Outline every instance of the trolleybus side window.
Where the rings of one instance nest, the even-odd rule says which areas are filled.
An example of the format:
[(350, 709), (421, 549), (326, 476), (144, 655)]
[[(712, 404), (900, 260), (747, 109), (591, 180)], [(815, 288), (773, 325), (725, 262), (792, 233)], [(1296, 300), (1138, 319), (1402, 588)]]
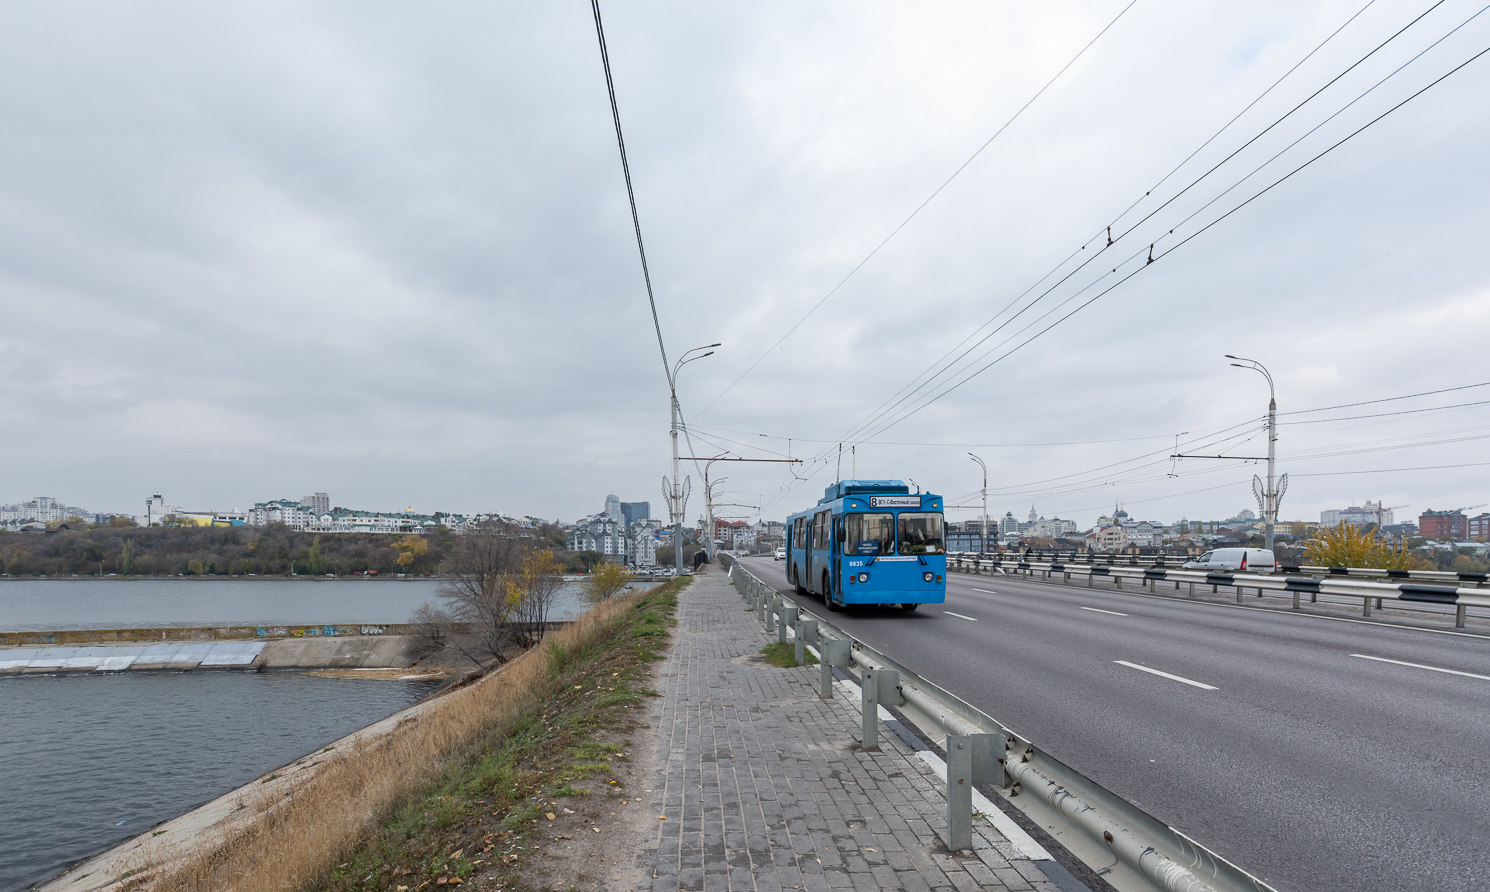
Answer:
[(797, 517), (793, 524), (794, 529), (793, 534), (793, 548), (799, 550), (804, 549), (806, 545), (805, 538), (806, 517)]
[(814, 549), (825, 549), (829, 547), (829, 534), (830, 512), (821, 512), (814, 517)]
[(938, 513), (907, 512), (899, 514), (899, 527), (900, 555), (941, 554), (945, 552), (942, 524), (942, 515)]
[(845, 516), (846, 531), (843, 537), (843, 554), (875, 556), (892, 554), (894, 549), (894, 516), (889, 513), (850, 513)]

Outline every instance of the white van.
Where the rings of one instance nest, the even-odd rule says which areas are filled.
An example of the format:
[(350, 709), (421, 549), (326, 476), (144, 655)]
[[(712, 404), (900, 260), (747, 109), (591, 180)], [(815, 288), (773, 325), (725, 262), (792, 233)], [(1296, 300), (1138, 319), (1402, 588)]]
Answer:
[(1221, 548), (1203, 553), (1195, 560), (1182, 565), (1182, 569), (1195, 569), (1213, 571), (1271, 573), (1275, 571), (1277, 566), (1274, 554), (1271, 550), (1254, 548)]

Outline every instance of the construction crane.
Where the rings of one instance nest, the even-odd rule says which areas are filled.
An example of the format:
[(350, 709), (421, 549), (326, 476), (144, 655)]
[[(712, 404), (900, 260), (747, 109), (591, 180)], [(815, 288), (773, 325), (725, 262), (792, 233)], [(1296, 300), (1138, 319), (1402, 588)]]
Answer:
[(1377, 528), (1379, 532), (1384, 527), (1384, 514), (1388, 511), (1393, 511), (1408, 507), (1408, 505), (1403, 505), (1383, 507), (1378, 501), (1377, 516)]

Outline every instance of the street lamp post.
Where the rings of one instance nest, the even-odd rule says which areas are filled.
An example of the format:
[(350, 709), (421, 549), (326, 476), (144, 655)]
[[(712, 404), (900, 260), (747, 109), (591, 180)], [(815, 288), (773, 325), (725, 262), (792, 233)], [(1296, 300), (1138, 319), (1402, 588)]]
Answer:
[(1274, 382), (1266, 368), (1259, 361), (1226, 354), (1227, 359), (1238, 360), (1230, 364), (1236, 367), (1255, 371), (1266, 377), (1270, 390), (1270, 398), (1267, 427), (1268, 432), (1267, 475), (1266, 487), (1262, 492), (1258, 492), (1257, 480), (1254, 474), (1254, 493), (1258, 498), (1264, 517), (1265, 548), (1272, 550), (1274, 545), (1274, 532), (1280, 501), (1287, 484), (1287, 474), (1280, 480), (1275, 479), (1275, 452), (1277, 439), (1276, 422), (1276, 402)]
[(987, 477), (986, 466), (983, 460), (972, 453), (968, 453), (971, 458), (980, 465), (983, 474), (982, 497), (982, 508), (980, 554), (986, 552), (988, 526), (987, 503)]
[[(677, 375), (681, 368), (689, 362), (712, 355), (712, 348), (721, 345), (717, 343), (691, 349), (683, 354), (671, 370), (669, 377), (671, 412), (672, 478), (669, 494), (669, 508), (673, 523), (673, 544), (675, 551), (675, 568), (681, 574), (683, 562), (682, 527), (686, 496), (680, 477), (678, 439), (681, 412), (676, 390)], [(700, 350), (710, 351), (697, 356), (689, 356)]]

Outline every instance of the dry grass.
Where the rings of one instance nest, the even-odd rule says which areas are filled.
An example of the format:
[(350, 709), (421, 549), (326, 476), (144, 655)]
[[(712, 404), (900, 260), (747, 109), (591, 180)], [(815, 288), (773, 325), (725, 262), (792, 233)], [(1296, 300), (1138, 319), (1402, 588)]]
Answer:
[(324, 881), (330, 868), (373, 830), (382, 815), (401, 799), (429, 786), (439, 778), (447, 758), (536, 704), (535, 691), (541, 691), (548, 675), (550, 645), (573, 650), (604, 635), (642, 595), (605, 602), (581, 616), (575, 623), (549, 636), (544, 647), (535, 648), (472, 685), (447, 694), (392, 731), (320, 766), (320, 770), (289, 793), (250, 794), (245, 804), (253, 816), (236, 822), (225, 838), (210, 839), (193, 854), (151, 878), (154, 892), (294, 892)]

